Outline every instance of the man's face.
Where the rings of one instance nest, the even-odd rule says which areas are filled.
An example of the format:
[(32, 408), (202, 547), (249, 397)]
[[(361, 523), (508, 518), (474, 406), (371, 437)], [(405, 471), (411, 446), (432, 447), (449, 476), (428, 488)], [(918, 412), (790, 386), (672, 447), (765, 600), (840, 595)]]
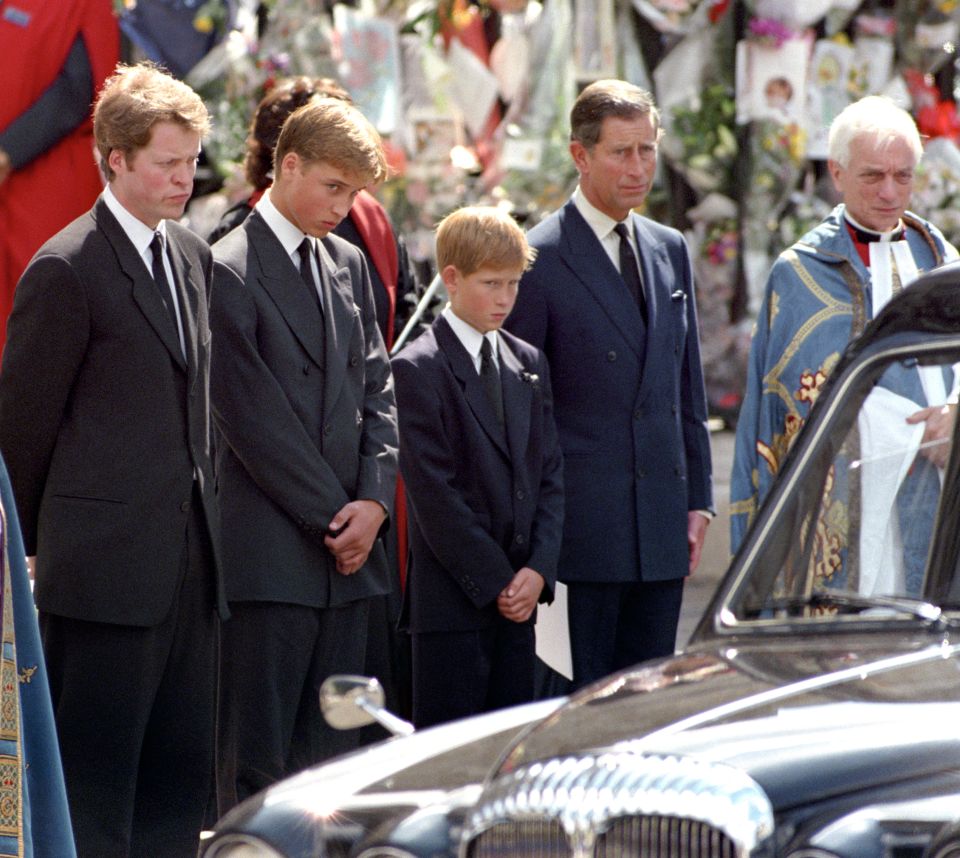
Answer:
[(651, 187), (656, 166), (658, 133), (651, 117), (647, 115), (628, 119), (611, 116), (603, 119), (599, 141), (589, 150), (577, 141), (571, 141), (570, 150), (580, 176), (580, 187), (587, 200), (599, 210), (615, 220), (623, 220), (632, 208), (642, 205)]
[(497, 269), (486, 267), (465, 276), (451, 264), (443, 269), (442, 276), (450, 298), (451, 308), (457, 316), (482, 334), (499, 329), (514, 306), (522, 271), (517, 269)]
[(827, 162), (835, 187), (840, 194), (852, 218), (866, 228), (880, 232), (885, 232), (896, 228), (910, 202), (914, 179), (915, 157), (908, 143), (901, 138), (895, 138), (885, 145), (881, 145), (874, 134), (861, 134), (851, 141), (849, 164), (846, 168), (833, 160)]
[(365, 185), (360, 177), (325, 162), (307, 162), (295, 153), (287, 153), (280, 166), (280, 174), (271, 191), (271, 200), (281, 213), (307, 235), (323, 238), (347, 216), (356, 196)]
[(110, 186), (118, 201), (139, 220), (153, 229), (165, 218), (180, 218), (191, 195), (200, 147), (200, 135), (175, 122), (161, 121), (153, 126), (149, 144), (127, 155), (116, 148), (109, 153), (108, 162), (115, 174)]

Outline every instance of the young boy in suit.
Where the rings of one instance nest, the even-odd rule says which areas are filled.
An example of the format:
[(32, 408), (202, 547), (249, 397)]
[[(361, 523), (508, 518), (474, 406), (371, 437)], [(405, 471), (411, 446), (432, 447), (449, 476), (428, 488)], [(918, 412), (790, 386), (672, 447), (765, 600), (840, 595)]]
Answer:
[(516, 299), (519, 279), (534, 257), (521, 228), (505, 213), (493, 207), (467, 207), (448, 215), (437, 228), (436, 261), (451, 301), (433, 326), (392, 360), (399, 417), (401, 466), (410, 508), (410, 560), (403, 617), (413, 637), (413, 722), (420, 727), (532, 700), (534, 692), (534, 621), (537, 602), (552, 600), (563, 518), (562, 463), (553, 415), (548, 367), (542, 352), (500, 329)]

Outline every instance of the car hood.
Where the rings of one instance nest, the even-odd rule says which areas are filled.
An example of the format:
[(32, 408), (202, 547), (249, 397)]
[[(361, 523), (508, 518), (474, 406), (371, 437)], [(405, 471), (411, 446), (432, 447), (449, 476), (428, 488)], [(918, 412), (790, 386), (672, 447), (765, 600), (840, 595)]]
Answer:
[[(922, 635), (853, 638), (841, 636), (784, 642), (773, 640), (727, 647), (693, 647), (680, 656), (646, 664), (608, 678), (583, 691), (523, 735), (507, 750), (494, 774), (510, 772), (540, 761), (607, 751), (690, 757), (706, 762), (723, 763), (750, 774), (763, 787), (775, 808), (837, 794), (888, 778), (897, 780), (960, 766), (960, 646), (941, 637)], [(820, 776), (829, 758), (829, 780)]]

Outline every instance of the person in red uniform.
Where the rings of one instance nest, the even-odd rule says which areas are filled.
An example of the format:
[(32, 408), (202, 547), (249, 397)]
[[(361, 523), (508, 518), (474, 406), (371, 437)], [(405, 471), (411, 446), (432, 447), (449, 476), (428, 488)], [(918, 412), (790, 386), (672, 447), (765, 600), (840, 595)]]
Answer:
[(0, 344), (2, 348), (15, 285), (35, 252), (50, 237), (88, 210), (103, 188), (94, 153), (91, 107), (95, 94), (119, 60), (119, 31), (110, 0), (4, 0), (0, 5), (0, 78), (4, 83), (4, 96), (0, 101)]

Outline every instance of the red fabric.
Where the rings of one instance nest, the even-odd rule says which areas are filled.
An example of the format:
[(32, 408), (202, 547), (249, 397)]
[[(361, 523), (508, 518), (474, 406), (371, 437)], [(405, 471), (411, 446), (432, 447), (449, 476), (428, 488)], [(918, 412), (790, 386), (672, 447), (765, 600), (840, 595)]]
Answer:
[[(94, 153), (92, 121), (88, 120), (52, 148), (22, 169), (14, 171), (0, 187), (0, 349), (5, 339), (6, 319), (10, 312), (16, 282), (35, 252), (49, 238), (89, 208), (103, 188)], [(0, 129), (4, 129), (40, 97), (61, 70), (78, 33), (83, 35), (93, 75), (95, 93), (119, 60), (119, 31), (110, 0), (16, 0), (15, 7), (30, 18), (25, 28), (0, 16), (0, 78), (5, 92), (0, 100)]]
[(389, 305), (386, 346), (388, 351), (393, 345), (399, 264), (395, 235), (383, 206), (365, 190), (359, 193), (355, 199), (350, 211), (350, 216), (362, 238), (377, 271), (387, 290)]

